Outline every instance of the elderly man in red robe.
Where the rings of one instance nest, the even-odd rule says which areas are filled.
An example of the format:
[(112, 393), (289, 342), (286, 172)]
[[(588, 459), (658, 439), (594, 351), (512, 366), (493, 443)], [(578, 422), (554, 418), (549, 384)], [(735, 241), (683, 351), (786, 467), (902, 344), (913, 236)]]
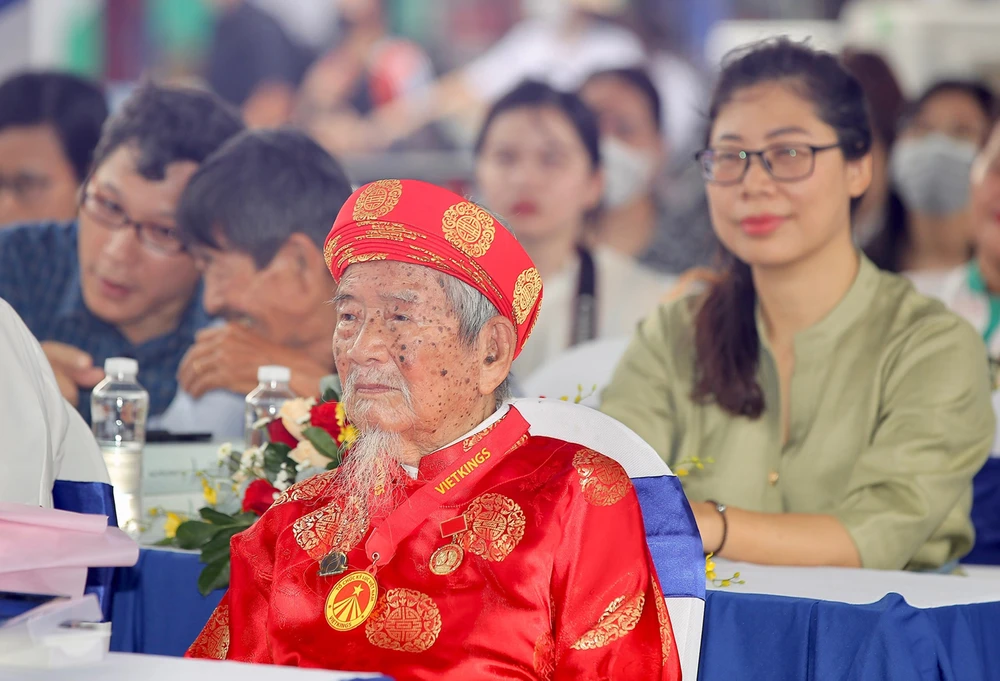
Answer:
[(231, 587), (188, 655), (255, 662), (383, 673), (400, 680), (571, 679), (648, 680), (681, 678), (669, 618), (647, 546), (640, 507), (628, 476), (616, 462), (581, 445), (528, 433), (530, 425), (509, 400), (508, 370), (528, 337), (542, 301), (538, 271), (511, 234), (486, 211), (452, 192), (419, 181), (381, 180), (363, 187), (347, 201), (328, 238), (324, 252), (335, 280), (337, 321), (333, 346), (346, 412), (361, 434), (341, 468), (306, 480), (287, 490), (252, 528), (232, 539)]

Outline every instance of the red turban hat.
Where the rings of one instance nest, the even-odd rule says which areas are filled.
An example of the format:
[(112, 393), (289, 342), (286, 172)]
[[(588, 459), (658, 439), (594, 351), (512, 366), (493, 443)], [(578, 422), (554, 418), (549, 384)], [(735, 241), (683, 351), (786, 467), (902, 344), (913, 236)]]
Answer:
[(542, 298), (542, 280), (528, 255), (510, 232), (485, 210), (451, 191), (417, 180), (385, 179), (367, 184), (352, 194), (341, 210), (325, 243), (324, 253), (329, 270), (338, 283), (349, 265), (368, 261), (391, 260), (424, 266), (457, 278), (481, 292), (517, 329), (516, 356), (523, 347), (536, 321)]

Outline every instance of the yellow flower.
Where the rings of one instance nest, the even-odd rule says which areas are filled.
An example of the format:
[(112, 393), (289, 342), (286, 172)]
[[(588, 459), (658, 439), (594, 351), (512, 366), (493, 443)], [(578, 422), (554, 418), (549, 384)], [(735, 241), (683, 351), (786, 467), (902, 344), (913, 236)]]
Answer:
[(355, 426), (347, 424), (346, 419), (346, 412), (342, 403), (338, 403), (335, 412), (337, 424), (339, 429), (339, 433), (337, 438), (337, 442), (340, 446), (345, 444), (349, 447), (354, 443), (358, 436), (358, 432)]
[(167, 511), (166, 514), (166, 521), (164, 527), (164, 534), (166, 538), (171, 539), (175, 538), (178, 526), (186, 519), (176, 513)]
[(716, 574), (715, 570), (716, 568), (715, 563), (712, 559), (715, 553), (709, 553), (706, 557), (706, 568), (705, 566), (706, 574), (706, 578), (711, 581), (714, 581), (716, 578)]
[(203, 497), (204, 497), (206, 503), (210, 506), (215, 506), (218, 502), (218, 497), (216, 489), (209, 483), (206, 476), (202, 476)]
[(160, 511), (159, 507), (153, 507), (148, 510), (148, 514), (152, 517), (156, 517), (159, 515)]
[(689, 475), (689, 470), (685, 468), (683, 469), (679, 469), (675, 471), (675, 475), (678, 477), (683, 477)]

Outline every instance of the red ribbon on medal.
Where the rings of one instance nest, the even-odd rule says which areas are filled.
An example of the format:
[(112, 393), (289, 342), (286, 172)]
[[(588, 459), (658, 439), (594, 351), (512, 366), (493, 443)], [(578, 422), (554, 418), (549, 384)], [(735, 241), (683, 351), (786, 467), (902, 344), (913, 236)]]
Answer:
[[(476, 483), (501, 461), (510, 447), (503, 443), (515, 443), (529, 431), (529, 424), (513, 406), (508, 411), (486, 436), (469, 452), (467, 459), (463, 457), (411, 496), (374, 529), (365, 544), (365, 552), (372, 561), (371, 571), (386, 564), (393, 558), (399, 544), (427, 519), (429, 515), (448, 502), (460, 491)], [(461, 441), (447, 449), (464, 447)], [(508, 448), (501, 451), (496, 449), (497, 444)]]

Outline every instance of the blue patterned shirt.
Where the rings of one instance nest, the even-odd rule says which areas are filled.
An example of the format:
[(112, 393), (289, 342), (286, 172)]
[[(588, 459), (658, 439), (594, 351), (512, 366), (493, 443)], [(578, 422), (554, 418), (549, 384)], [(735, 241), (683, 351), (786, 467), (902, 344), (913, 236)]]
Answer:
[[(150, 394), (150, 416), (165, 412), (178, 390), (176, 375), (182, 356), (193, 343), (195, 332), (208, 325), (210, 320), (202, 308), (200, 288), (184, 313), (177, 329), (170, 333), (137, 345), (132, 344), (118, 329), (94, 316), (85, 305), (81, 290), (77, 247), (78, 239), (76, 222), (64, 223), (40, 223), (0, 229), (0, 296), (14, 308), (40, 342), (55, 341), (74, 346), (90, 354), (96, 366), (101, 366), (108, 357), (129, 357), (137, 360), (140, 368), (139, 381)], [(90, 389), (81, 389), (77, 408), (86, 420), (90, 422)]]

